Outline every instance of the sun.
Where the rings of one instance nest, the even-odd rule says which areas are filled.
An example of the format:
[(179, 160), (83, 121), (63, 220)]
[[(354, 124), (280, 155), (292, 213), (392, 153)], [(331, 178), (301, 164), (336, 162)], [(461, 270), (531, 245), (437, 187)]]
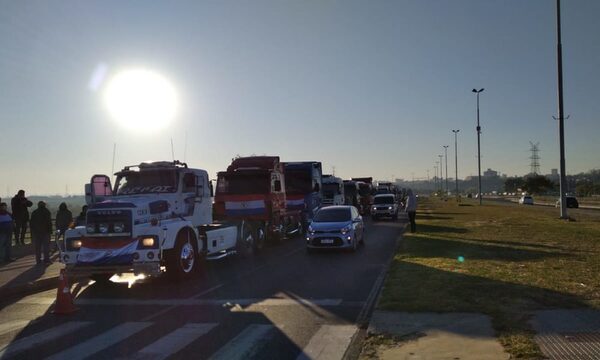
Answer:
[(119, 72), (110, 79), (104, 93), (105, 102), (111, 117), (121, 125), (131, 130), (143, 132), (151, 132), (166, 128), (174, 119), (177, 109), (177, 96), (174, 86), (164, 77), (158, 73), (147, 69), (132, 69)]

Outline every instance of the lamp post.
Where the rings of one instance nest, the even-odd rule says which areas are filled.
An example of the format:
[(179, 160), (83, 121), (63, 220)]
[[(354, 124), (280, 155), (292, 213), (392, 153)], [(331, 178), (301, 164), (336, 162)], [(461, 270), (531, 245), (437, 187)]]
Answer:
[(560, 150), (560, 176), (559, 180), (560, 194), (560, 219), (568, 219), (566, 203), (566, 192), (567, 188), (566, 179), (565, 151), (564, 138), (564, 115), (563, 92), (562, 56), (561, 29), (560, 0), (556, 0), (557, 26), (557, 57), (558, 103), (559, 140)]
[[(437, 172), (438, 166), (436, 165), (434, 165), (435, 176), (434, 177), (434, 192), (437, 192)], [(436, 163), (437, 165), (437, 160)]]
[(442, 161), (443, 155), (438, 155), (439, 159), (440, 178), (440, 192), (443, 192), (443, 174)]
[(457, 199), (459, 195), (458, 184), (458, 177), (457, 154), (457, 135), (460, 130), (458, 129), (456, 130), (452, 130), (455, 136), (455, 182), (456, 190), (455, 188)]
[(447, 155), (447, 151), (448, 145), (444, 145), (445, 153), (445, 179), (446, 195), (448, 195), (448, 178)]
[(479, 95), (483, 90), (484, 92), (484, 88), (478, 89), (480, 90), (473, 89), (472, 92), (476, 93), (477, 97), (477, 125), (476, 129), (477, 133), (478, 157), (478, 192), (479, 204), (482, 205), (482, 201), (481, 180), (481, 168), (480, 145), (480, 138), (481, 130), (479, 118), (480, 118), (479, 109)]

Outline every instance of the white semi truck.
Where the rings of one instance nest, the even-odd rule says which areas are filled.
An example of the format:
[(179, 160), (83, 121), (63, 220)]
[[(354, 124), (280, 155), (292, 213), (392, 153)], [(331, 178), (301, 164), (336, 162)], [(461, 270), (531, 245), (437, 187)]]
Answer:
[(201, 261), (205, 259), (217, 259), (236, 254), (247, 256), (253, 252), (255, 233), (243, 222), (213, 223), (212, 204), (213, 189), (206, 170), (188, 168), (187, 164), (177, 161), (160, 161), (128, 166), (116, 173), (116, 181), (113, 188), (109, 177), (105, 175), (94, 175), (86, 188), (86, 201), (89, 207), (84, 225), (67, 230), (59, 259), (66, 264), (67, 274), (87, 276), (98, 281), (106, 281), (114, 274), (132, 272), (136, 274), (158, 275), (164, 272), (178, 279), (190, 277), (198, 270)]
[(322, 175), (322, 182), (323, 198), (322, 202), (323, 206), (336, 205), (344, 205), (345, 203), (344, 186), (343, 181), (341, 178), (330, 175)]

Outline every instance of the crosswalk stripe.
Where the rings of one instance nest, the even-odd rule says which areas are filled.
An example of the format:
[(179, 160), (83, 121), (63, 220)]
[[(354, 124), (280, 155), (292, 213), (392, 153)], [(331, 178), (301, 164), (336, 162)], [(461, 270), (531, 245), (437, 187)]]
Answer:
[(150, 360), (157, 360), (164, 359), (179, 351), (197, 339), (210, 331), (218, 325), (217, 323), (188, 323), (182, 327), (171, 332), (139, 351), (133, 358)]
[(80, 322), (75, 321), (71, 322), (68, 322), (44, 331), (17, 340), (7, 344), (0, 344), (0, 358), (8, 358), (26, 350), (27, 350), (70, 333), (90, 324), (92, 322)]
[(357, 330), (356, 325), (323, 325), (313, 336), (301, 354), (297, 358), (297, 360), (317, 359), (322, 360), (327, 360), (342, 359), (344, 354)]
[(109, 347), (150, 326), (153, 323), (147, 322), (126, 322), (111, 329), (93, 338), (79, 344), (71, 347), (46, 359), (49, 360), (68, 359), (70, 360), (83, 359)]
[(13, 320), (15, 321), (11, 321), (4, 323), (0, 324), (0, 335), (3, 335), (11, 332), (15, 330), (20, 329), (25, 327), (29, 324), (30, 320)]
[(233, 339), (226, 344), (209, 358), (212, 360), (239, 360), (251, 358), (256, 354), (269, 339), (268, 336), (270, 332), (274, 329), (274, 325), (268, 325), (254, 324), (247, 327)]

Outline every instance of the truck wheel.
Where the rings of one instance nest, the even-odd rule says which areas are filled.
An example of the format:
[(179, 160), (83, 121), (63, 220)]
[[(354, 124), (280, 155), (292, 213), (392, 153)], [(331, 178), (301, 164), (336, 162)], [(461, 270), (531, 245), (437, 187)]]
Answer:
[(112, 274), (94, 274), (90, 276), (89, 277), (97, 283), (100, 284), (106, 284), (110, 282), (110, 278), (114, 275)]
[(193, 242), (195, 240), (193, 235), (185, 232), (180, 232), (177, 237), (175, 247), (170, 253), (167, 268), (168, 273), (173, 277), (177, 279), (184, 279), (192, 277), (198, 268), (198, 263), (197, 252)]
[(263, 249), (265, 245), (266, 239), (266, 233), (264, 228), (262, 225), (257, 227), (256, 232), (254, 247), (255, 251), (259, 251)]
[(252, 256), (255, 250), (256, 241), (256, 237), (252, 228), (246, 221), (242, 225), (241, 234), (237, 241), (236, 246), (236, 250), (238, 255), (242, 258), (247, 258)]

